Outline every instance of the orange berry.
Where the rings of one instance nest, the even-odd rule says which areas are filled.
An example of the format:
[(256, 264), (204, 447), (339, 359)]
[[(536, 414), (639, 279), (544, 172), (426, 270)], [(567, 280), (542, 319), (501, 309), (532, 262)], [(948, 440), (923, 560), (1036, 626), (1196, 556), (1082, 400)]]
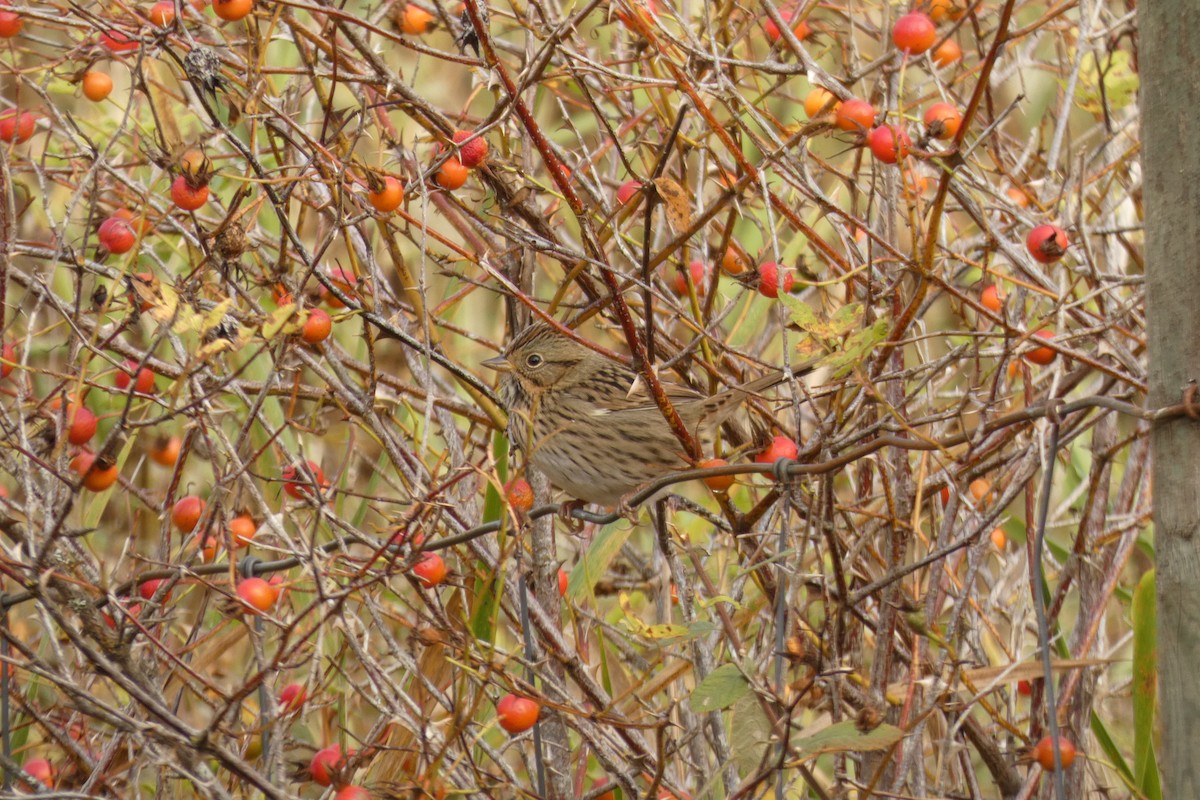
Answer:
[(966, 11), (965, 7), (960, 6), (956, 4), (955, 0), (931, 0), (928, 4), (928, 13), (934, 22), (939, 23), (947, 20), (956, 21), (962, 17)]
[(1002, 552), (1004, 551), (1007, 543), (1007, 536), (1004, 530), (998, 527), (991, 532), (990, 537), (994, 547), (998, 550)]
[(788, 437), (777, 435), (766, 448), (755, 457), (755, 463), (773, 463), (781, 459), (796, 459), (798, 455), (798, 449), (796, 443)]
[(195, 530), (206, 507), (206, 503), (201, 497), (189, 495), (178, 500), (172, 508), (171, 517), (173, 523), (182, 533), (189, 533)]
[(160, 437), (150, 448), (149, 455), (152, 461), (163, 466), (174, 467), (181, 453), (182, 441), (177, 435), (168, 437)]
[(168, 27), (174, 22), (176, 15), (174, 3), (170, 0), (159, 0), (150, 7), (147, 15), (150, 21), (157, 27)]
[(329, 314), (322, 309), (314, 308), (309, 311), (301, 332), (301, 337), (307, 344), (316, 344), (322, 342), (330, 336), (332, 329), (332, 320)]
[[(1026, 353), (1024, 357), (1029, 362), (1037, 365), (1044, 366), (1051, 364), (1055, 359), (1057, 355), (1056, 351), (1049, 347), (1042, 346), (1034, 349)], [(1036, 332), (1032, 335), (1035, 337), (1052, 340), (1054, 337), (1054, 332), (1044, 329)]]
[(991, 490), (991, 486), (990, 482), (981, 478), (972, 481), (969, 485), (968, 489), (973, 498), (977, 501), (983, 500), (988, 495)]
[(496, 706), (499, 724), (503, 729), (511, 734), (519, 733), (529, 729), (537, 722), (540, 714), (540, 706), (536, 701), (513, 694), (508, 694), (498, 702)]
[(737, 275), (746, 271), (748, 267), (746, 258), (736, 246), (730, 244), (722, 258), (721, 265), (722, 270), (730, 275)]
[(212, 0), (212, 7), (217, 16), (226, 21), (238, 21), (249, 15), (253, 10), (254, 5), (252, 0)]
[(920, 12), (911, 12), (900, 17), (896, 22), (892, 32), (893, 41), (898, 49), (912, 55), (918, 55), (927, 51), (935, 43), (937, 36), (935, 25), (929, 16)]
[(173, 203), (178, 207), (186, 211), (196, 211), (207, 202), (210, 192), (208, 185), (196, 185), (185, 175), (179, 175), (174, 180), (170, 188), (170, 193)]
[[(1040, 765), (1043, 770), (1051, 771), (1055, 769), (1053, 740), (1047, 735), (1030, 749), (1029, 757)], [(1074, 762), (1077, 752), (1073, 743), (1064, 737), (1059, 736), (1058, 741), (1061, 766), (1065, 769), (1070, 767)]]
[(963, 52), (957, 41), (951, 38), (945, 41), (935, 49), (932, 55), (932, 59), (937, 66), (944, 68), (962, 60)]
[(435, 182), (441, 187), (449, 191), (455, 190), (464, 185), (471, 171), (456, 157), (451, 157), (443, 163), (435, 177)]
[[(736, 476), (732, 475), (723, 475), (719, 476), (711, 476), (703, 479), (706, 485), (713, 491), (724, 492), (731, 488), (735, 482)], [(718, 458), (713, 458), (700, 462), (697, 466), (703, 469), (729, 465), (726, 460)]]
[(931, 105), (926, 111), (923, 119), (929, 135), (941, 140), (949, 140), (954, 138), (960, 128), (962, 120), (961, 112), (953, 105), (949, 103), (939, 102)]
[(865, 132), (874, 126), (876, 112), (872, 104), (860, 99), (854, 98), (844, 101), (839, 105), (835, 114), (835, 124), (839, 129), (850, 132)]
[(368, 200), (374, 209), (381, 213), (390, 213), (400, 206), (404, 197), (404, 184), (396, 178), (391, 176), (384, 176), (383, 181), (383, 187), (377, 192), (372, 191), (368, 192)]
[(231, 519), (228, 525), (231, 541), (234, 547), (241, 547), (249, 545), (255, 537), (257, 530), (257, 525), (249, 514), (241, 514)]
[(119, 476), (119, 471), (116, 464), (106, 459), (98, 459), (95, 454), (85, 452), (77, 455), (73, 458), (70, 465), (71, 469), (83, 478), (82, 484), (84, 488), (94, 492), (104, 491), (116, 483)]
[(99, 102), (108, 97), (113, 88), (113, 80), (107, 73), (91, 70), (85, 73), (81, 81), (82, 92), (86, 98), (94, 102)]
[(836, 111), (839, 101), (833, 93), (820, 86), (813, 88), (804, 99), (803, 104), (806, 115), (811, 119), (825, 113)]
[(272, 585), (262, 578), (252, 577), (240, 580), (237, 586), (237, 595), (244, 602), (259, 611), (269, 611), (278, 599), (279, 591), (277, 587)]
[(984, 287), (980, 295), (980, 304), (985, 308), (994, 313), (998, 314), (1002, 311), (1005, 297), (1001, 292), (998, 286), (993, 283)]
[(404, 8), (401, 20), (401, 31), (408, 35), (422, 35), (429, 32), (435, 25), (435, 15), (409, 2)]
[(534, 496), (531, 485), (524, 478), (518, 478), (509, 481), (504, 487), (505, 495), (510, 506), (517, 511), (527, 512), (533, 508)]
[(444, 581), (448, 573), (448, 568), (439, 554), (430, 552), (423, 554), (411, 569), (413, 574), (424, 587), (431, 588), (438, 585)]

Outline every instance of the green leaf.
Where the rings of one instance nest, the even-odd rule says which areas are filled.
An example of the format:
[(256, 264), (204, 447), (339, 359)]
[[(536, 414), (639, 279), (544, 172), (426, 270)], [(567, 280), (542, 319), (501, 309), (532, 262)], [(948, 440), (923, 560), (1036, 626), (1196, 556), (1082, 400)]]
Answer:
[(750, 684), (739, 667), (733, 664), (725, 664), (712, 671), (693, 691), (690, 698), (690, 704), (694, 711), (701, 713), (724, 709), (734, 704), (750, 690)]
[(1123, 782), (1132, 790), (1134, 786), (1133, 774), (1125, 760), (1120, 748), (1113, 739), (1103, 721), (1096, 712), (1091, 711), (1091, 730), (1100, 746)]
[[(477, 641), (494, 643), (495, 625), (502, 586), (503, 570), (492, 573), (482, 561), (477, 561), (478, 577), (475, 582), (470, 615), (470, 624), (472, 632)], [(504, 512), (503, 502), (495, 486), (489, 483), (485, 495), (483, 519), (485, 523), (500, 520)], [(493, 456), (497, 465), (500, 479), (504, 481), (507, 471), (508, 440), (502, 431), (497, 431), (493, 438)]]
[(779, 299), (787, 308), (791, 318), (791, 322), (802, 330), (811, 331), (820, 323), (815, 312), (809, 304), (786, 293), (780, 293)]
[(1157, 714), (1157, 647), (1156, 624), (1155, 571), (1151, 570), (1143, 575), (1136, 587), (1131, 606), (1131, 617), (1133, 633), (1132, 651), (1132, 694), (1134, 733), (1134, 772), (1136, 784), (1148, 798), (1158, 798), (1161, 792), (1154, 745), (1154, 725)]
[(579, 602), (592, 596), (594, 585), (606, 572), (610, 563), (632, 532), (632, 527), (625, 525), (610, 525), (604, 527), (594, 539), (581, 560), (576, 564), (568, 578), (568, 596), (572, 602)]
[(278, 307), (268, 315), (262, 327), (262, 334), (265, 339), (270, 340), (276, 337), (282, 331), (291, 332), (299, 327), (301, 321), (295, 316), (296, 308), (295, 303), (287, 303)]
[(1105, 104), (1110, 112), (1119, 111), (1129, 106), (1136, 98), (1140, 83), (1139, 76), (1133, 68), (1130, 53), (1123, 50), (1116, 50), (1098, 59), (1094, 54), (1085, 55), (1080, 66), (1079, 79), (1076, 85), (1076, 104), (1099, 117), (1103, 116)]
[(856, 331), (848, 337), (842, 347), (822, 361), (821, 365), (832, 369), (834, 378), (841, 378), (864, 361), (868, 353), (886, 338), (889, 328), (888, 320), (881, 318), (869, 327)]
[(882, 751), (888, 749), (903, 739), (906, 733), (897, 727), (887, 724), (881, 724), (872, 731), (865, 733), (860, 732), (852, 719), (842, 722), (833, 724), (813, 735), (794, 742), (795, 747), (804, 759), (827, 753)]
[(742, 774), (749, 775), (761, 764), (765, 750), (772, 744), (772, 731), (770, 723), (763, 711), (758, 699), (752, 694), (746, 694), (734, 704), (730, 716), (730, 743), (733, 756)]

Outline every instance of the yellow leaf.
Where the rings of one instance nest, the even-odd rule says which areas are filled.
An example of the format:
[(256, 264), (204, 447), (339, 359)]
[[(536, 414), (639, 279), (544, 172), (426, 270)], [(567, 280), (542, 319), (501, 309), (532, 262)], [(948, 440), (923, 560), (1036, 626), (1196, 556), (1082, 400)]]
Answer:
[(690, 228), (691, 222), (690, 204), (686, 192), (675, 180), (665, 177), (658, 177), (654, 182), (657, 191), (663, 202), (669, 224), (677, 234)]

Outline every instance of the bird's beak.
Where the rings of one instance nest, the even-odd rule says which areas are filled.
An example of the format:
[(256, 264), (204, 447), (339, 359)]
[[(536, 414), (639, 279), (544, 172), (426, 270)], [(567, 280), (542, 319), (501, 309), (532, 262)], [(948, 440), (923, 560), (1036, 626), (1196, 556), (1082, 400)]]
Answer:
[(485, 360), (480, 363), (486, 367), (501, 372), (510, 372), (512, 369), (512, 365), (505, 356), (498, 356), (493, 358)]

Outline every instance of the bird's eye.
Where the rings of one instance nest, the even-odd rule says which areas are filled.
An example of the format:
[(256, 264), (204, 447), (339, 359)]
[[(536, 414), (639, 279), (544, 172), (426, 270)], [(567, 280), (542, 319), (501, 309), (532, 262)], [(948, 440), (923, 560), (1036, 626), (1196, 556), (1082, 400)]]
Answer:
[(543, 362), (543, 357), (536, 353), (528, 356), (526, 360), (527, 366), (534, 368), (539, 367)]

